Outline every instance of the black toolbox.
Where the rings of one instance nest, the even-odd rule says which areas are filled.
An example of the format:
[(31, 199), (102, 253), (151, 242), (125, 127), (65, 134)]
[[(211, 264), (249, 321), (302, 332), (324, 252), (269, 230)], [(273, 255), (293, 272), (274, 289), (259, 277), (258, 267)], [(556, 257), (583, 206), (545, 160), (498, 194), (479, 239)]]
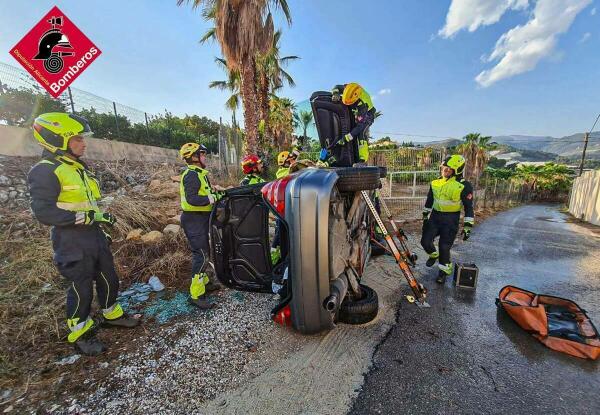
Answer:
[(479, 270), (475, 264), (462, 264), (456, 263), (454, 270), (454, 278), (455, 286), (459, 288), (475, 289), (477, 284)]

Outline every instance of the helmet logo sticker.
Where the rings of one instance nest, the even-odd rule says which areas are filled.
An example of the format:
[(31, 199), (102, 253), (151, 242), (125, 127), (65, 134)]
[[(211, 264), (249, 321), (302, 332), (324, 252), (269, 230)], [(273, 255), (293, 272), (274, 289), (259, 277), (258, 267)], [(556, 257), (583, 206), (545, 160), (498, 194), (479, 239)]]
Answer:
[(63, 93), (82, 72), (101, 54), (100, 49), (57, 7), (53, 7), (9, 52), (38, 82), (52, 97), (56, 98)]

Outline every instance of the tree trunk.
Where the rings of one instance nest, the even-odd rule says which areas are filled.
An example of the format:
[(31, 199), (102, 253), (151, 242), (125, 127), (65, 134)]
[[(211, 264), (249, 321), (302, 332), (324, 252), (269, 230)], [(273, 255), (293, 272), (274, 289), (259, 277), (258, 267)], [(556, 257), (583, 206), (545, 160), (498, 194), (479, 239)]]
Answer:
[(241, 70), (241, 89), (242, 101), (244, 109), (244, 118), (245, 134), (247, 151), (250, 153), (256, 154), (258, 147), (258, 122), (257, 99), (255, 80), (255, 67), (254, 62), (251, 60), (242, 63), (240, 70)]

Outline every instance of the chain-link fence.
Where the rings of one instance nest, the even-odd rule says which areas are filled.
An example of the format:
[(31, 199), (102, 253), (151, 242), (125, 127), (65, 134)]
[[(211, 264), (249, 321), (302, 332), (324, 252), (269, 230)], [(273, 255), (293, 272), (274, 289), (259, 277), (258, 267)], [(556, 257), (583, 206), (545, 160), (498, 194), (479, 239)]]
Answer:
[(70, 87), (56, 99), (47, 94), (34, 78), (25, 71), (7, 64), (0, 62), (0, 123), (4, 124), (28, 127), (36, 116), (45, 112), (62, 111), (75, 113), (84, 116), (89, 122), (96, 137), (140, 144), (174, 148), (179, 148), (182, 144), (192, 141), (199, 142), (207, 146), (210, 152), (218, 156), (220, 166), (226, 170), (238, 167), (242, 146), (242, 134), (237, 126), (211, 120), (197, 115), (175, 116), (166, 110), (164, 114), (151, 114), (79, 89)]
[[(426, 200), (430, 181), (439, 176), (439, 170), (430, 170), (428, 171), (413, 171), (388, 173), (388, 177), (384, 179), (381, 193), (390, 208), (399, 220), (419, 219)], [(475, 209), (505, 209), (529, 202), (534, 196), (529, 186), (514, 180), (506, 180), (483, 176), (479, 182), (479, 187), (474, 190), (474, 201)]]

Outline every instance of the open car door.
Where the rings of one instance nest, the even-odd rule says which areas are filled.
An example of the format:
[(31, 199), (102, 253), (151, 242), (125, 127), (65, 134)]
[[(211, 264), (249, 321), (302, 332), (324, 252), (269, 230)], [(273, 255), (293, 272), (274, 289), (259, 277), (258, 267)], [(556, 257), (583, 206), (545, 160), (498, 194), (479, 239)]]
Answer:
[(271, 262), (269, 232), (269, 207), (262, 197), (261, 190), (264, 183), (246, 186), (228, 190), (225, 195), (216, 205), (211, 215), (210, 226), (210, 241), (211, 257), (218, 279), (225, 285), (231, 288), (240, 290), (264, 292), (272, 292), (272, 282), (275, 278), (273, 266)]
[(310, 100), (314, 118), (321, 146), (321, 148), (329, 150), (336, 160), (332, 165), (335, 167), (351, 167), (354, 163), (358, 162), (358, 140), (356, 139), (345, 145), (336, 145), (336, 143), (352, 130), (355, 124), (354, 117), (349, 108), (340, 102), (332, 102), (332, 93), (323, 91), (317, 91), (312, 94)]

